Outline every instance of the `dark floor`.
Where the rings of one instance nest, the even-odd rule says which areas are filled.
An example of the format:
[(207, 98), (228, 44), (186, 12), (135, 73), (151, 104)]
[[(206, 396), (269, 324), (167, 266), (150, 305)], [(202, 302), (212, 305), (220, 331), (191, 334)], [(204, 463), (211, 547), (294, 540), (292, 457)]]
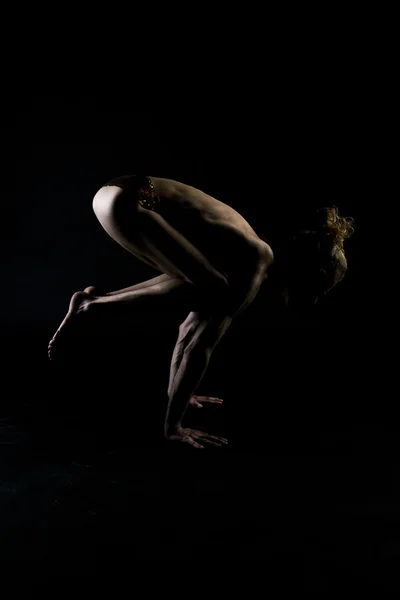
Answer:
[(167, 445), (162, 438), (162, 423), (169, 358), (175, 335), (170, 328), (136, 336), (134, 347), (127, 335), (79, 341), (84, 351), (71, 362), (52, 366), (46, 359), (47, 330), (5, 335), (11, 365), (5, 374), (8, 385), (0, 423), (1, 463), (1, 562), (8, 570), (14, 567), (49, 576), (97, 575), (101, 569), (131, 563), (132, 559), (150, 561), (262, 561), (269, 581), (283, 579), (299, 591), (330, 591), (361, 582), (382, 591), (399, 591), (397, 577), (400, 555), (400, 448), (397, 421), (376, 376), (365, 382), (366, 347), (361, 337), (355, 347), (343, 346), (338, 363), (338, 348), (323, 344), (319, 328), (301, 329), (269, 330), (268, 345), (274, 347), (273, 359), (260, 351), (265, 337), (251, 328), (238, 327), (215, 352), (214, 359), (200, 391), (225, 398), (225, 406), (190, 411), (189, 421), (229, 437), (230, 447), (201, 451)]

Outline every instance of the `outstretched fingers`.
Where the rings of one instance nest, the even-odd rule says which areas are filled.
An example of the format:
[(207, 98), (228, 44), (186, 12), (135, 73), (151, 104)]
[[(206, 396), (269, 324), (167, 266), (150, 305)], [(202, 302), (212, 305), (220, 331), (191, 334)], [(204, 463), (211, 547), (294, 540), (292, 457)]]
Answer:
[(204, 446), (201, 445), (192, 438), (188, 439), (190, 440), (187, 440), (189, 444), (196, 448), (200, 449), (204, 449)]
[(204, 432), (198, 431), (194, 431), (193, 430), (192, 435), (195, 439), (199, 439), (202, 443), (207, 443), (211, 445), (217, 445), (219, 446), (228, 444), (228, 440), (225, 438), (208, 434)]
[(189, 404), (197, 408), (203, 408), (204, 403), (205, 404), (211, 404), (222, 405), (224, 401), (222, 399), (213, 397), (203, 396), (194, 395), (191, 399)]
[(210, 403), (222, 405), (224, 401), (223, 400), (218, 398), (206, 397), (206, 401)]
[(201, 438), (201, 442), (204, 444), (211, 446), (218, 447), (222, 447), (223, 445), (223, 443), (215, 442), (208, 438)]
[(176, 441), (185, 443), (190, 445), (195, 448), (200, 449), (204, 449), (206, 446), (221, 447), (228, 444), (228, 440), (226, 438), (210, 435), (205, 432), (189, 429), (183, 429), (182, 427), (178, 434), (173, 435), (168, 438), (171, 441)]

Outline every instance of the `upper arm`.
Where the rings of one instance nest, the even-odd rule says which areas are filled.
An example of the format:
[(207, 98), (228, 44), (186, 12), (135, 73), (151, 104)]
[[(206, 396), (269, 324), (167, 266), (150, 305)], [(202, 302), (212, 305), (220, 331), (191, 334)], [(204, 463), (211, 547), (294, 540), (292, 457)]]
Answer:
[(267, 276), (268, 268), (272, 262), (273, 258), (270, 253), (259, 253), (257, 262), (255, 264), (254, 270), (249, 271), (248, 277), (244, 278), (239, 285), (228, 291), (227, 298), (227, 312), (233, 317), (238, 315), (250, 305), (256, 297), (261, 287)]
[(265, 274), (261, 269), (254, 278), (253, 285), (244, 291), (228, 291), (228, 297), (223, 300), (223, 304), (216, 313), (204, 312), (191, 312), (186, 320), (180, 327), (180, 333), (187, 338), (187, 342), (185, 346), (185, 350), (192, 351), (196, 349), (208, 351), (212, 351), (230, 327), (234, 317), (247, 307), (255, 298), (261, 285), (265, 278)]
[(180, 327), (180, 331), (187, 339), (185, 350), (193, 350), (197, 348), (212, 351), (229, 328), (232, 322), (234, 317), (244, 310), (255, 298), (262, 284), (265, 280), (268, 268), (272, 260), (270, 256), (260, 255), (257, 266), (243, 285), (233, 289), (228, 286), (221, 299), (215, 303), (214, 313), (212, 308), (203, 312), (191, 312), (185, 321)]

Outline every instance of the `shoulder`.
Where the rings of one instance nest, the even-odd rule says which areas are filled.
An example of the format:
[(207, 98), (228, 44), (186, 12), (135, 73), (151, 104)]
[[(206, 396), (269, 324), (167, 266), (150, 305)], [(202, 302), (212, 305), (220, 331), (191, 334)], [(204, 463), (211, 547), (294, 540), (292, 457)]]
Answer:
[(254, 257), (254, 270), (252, 280), (252, 282), (257, 283), (261, 279), (262, 281), (266, 278), (268, 270), (274, 261), (274, 254), (272, 248), (264, 241), (259, 238), (253, 240), (249, 240), (249, 245), (251, 246)]

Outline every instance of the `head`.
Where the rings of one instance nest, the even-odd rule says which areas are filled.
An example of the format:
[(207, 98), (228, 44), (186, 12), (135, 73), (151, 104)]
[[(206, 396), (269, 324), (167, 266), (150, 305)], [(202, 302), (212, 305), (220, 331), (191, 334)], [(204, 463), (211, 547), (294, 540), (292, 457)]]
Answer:
[(353, 233), (353, 219), (340, 216), (337, 207), (330, 207), (317, 210), (305, 227), (298, 229), (289, 243), (285, 273), (284, 295), (289, 306), (297, 307), (308, 306), (314, 304), (340, 282), (344, 277), (347, 270), (347, 262), (344, 250), (344, 240)]

